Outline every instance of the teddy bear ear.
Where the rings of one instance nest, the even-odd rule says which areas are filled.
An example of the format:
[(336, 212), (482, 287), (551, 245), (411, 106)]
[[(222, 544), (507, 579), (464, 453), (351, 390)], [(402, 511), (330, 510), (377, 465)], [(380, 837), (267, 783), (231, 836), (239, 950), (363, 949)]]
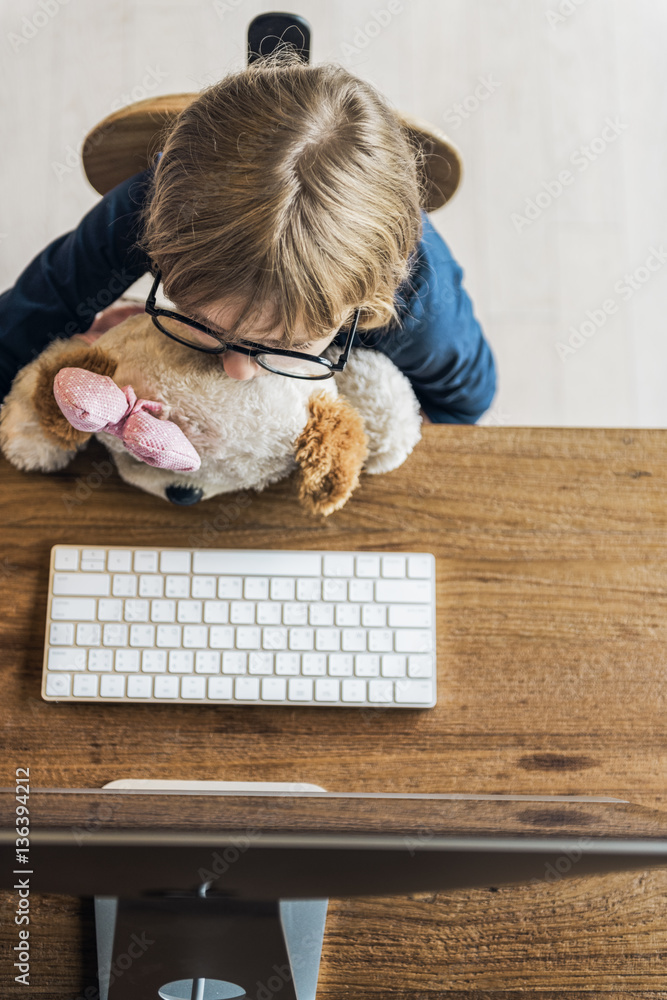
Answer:
[(327, 393), (318, 393), (309, 400), (309, 418), (295, 445), (295, 456), (298, 466), (298, 492), (301, 503), (312, 513), (327, 516), (344, 505), (358, 484), (360, 472), (368, 453), (367, 439), (361, 416), (351, 405), (341, 398), (331, 398)]
[(88, 347), (82, 345), (81, 349), (70, 349), (54, 356), (52, 354), (40, 364), (32, 399), (33, 405), (43, 431), (53, 441), (65, 449), (80, 448), (92, 435), (88, 432), (78, 430), (69, 423), (59, 406), (54, 395), (54, 380), (59, 371), (64, 367), (77, 367), (103, 375), (113, 376), (117, 363), (96, 346)]

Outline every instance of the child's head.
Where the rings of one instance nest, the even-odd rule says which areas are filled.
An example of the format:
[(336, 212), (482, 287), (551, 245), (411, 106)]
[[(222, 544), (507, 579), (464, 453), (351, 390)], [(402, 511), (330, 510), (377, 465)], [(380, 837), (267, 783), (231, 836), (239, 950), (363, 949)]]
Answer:
[(287, 50), (258, 61), (205, 89), (180, 115), (164, 139), (152, 194), (144, 211), (142, 245), (161, 271), (165, 295), (186, 315), (212, 321), (233, 340), (259, 341), (296, 349), (304, 343), (327, 339), (362, 306), (359, 328), (381, 328), (397, 318), (393, 299), (398, 286), (409, 276), (408, 258), (421, 236), (419, 154), (386, 101), (368, 84), (335, 64), (307, 66)]

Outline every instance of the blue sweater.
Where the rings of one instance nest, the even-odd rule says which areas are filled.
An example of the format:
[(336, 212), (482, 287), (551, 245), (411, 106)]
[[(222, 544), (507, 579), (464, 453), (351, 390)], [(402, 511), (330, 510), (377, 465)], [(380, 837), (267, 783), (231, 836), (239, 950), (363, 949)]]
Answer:
[[(149, 192), (154, 164), (109, 191), (83, 218), (77, 228), (51, 242), (21, 273), (15, 285), (0, 295), (0, 400), (7, 394), (15, 374), (56, 338), (88, 331), (97, 313), (111, 303), (151, 267), (147, 255), (133, 244), (139, 237), (139, 212)], [(474, 423), (490, 405), (495, 391), (495, 361), (473, 311), (472, 304), (461, 284), (463, 273), (446, 244), (423, 212), (423, 236), (413, 256), (411, 278), (395, 293), (401, 327), (359, 332), (358, 342), (387, 354), (409, 379), (424, 411), (436, 423)]]

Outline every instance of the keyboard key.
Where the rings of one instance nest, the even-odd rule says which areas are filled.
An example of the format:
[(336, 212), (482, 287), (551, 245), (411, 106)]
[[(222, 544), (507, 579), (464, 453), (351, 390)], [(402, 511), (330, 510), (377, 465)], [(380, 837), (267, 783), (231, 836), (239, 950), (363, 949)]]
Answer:
[(115, 599), (101, 599), (98, 603), (98, 617), (100, 621), (119, 622), (123, 620), (123, 601)]
[(321, 600), (322, 586), (320, 579), (306, 578), (296, 580), (296, 595), (297, 601), (306, 601), (315, 602)]
[(425, 555), (414, 555), (408, 557), (407, 564), (407, 574), (409, 578), (430, 578), (432, 574), (434, 560), (431, 556)]
[(94, 621), (96, 616), (95, 600), (91, 598), (53, 598), (51, 606), (51, 618), (55, 620), (66, 620), (71, 622), (84, 621)]
[[(336, 602), (348, 600), (347, 586), (347, 581), (343, 579), (333, 578), (328, 578), (323, 581), (322, 588), (322, 599), (325, 601), (331, 601)], [(357, 598), (350, 597), (351, 600), (357, 600)]]
[(46, 680), (45, 692), (47, 696), (56, 697), (69, 697), (71, 689), (71, 676), (68, 674), (48, 674)]
[(273, 654), (269, 652), (261, 652), (253, 651), (248, 656), (248, 673), (252, 675), (260, 674), (261, 675), (268, 675), (273, 673)]
[(80, 571), (104, 571), (106, 558), (106, 553), (104, 549), (82, 549), (81, 554)]
[(85, 624), (78, 624), (76, 632), (76, 644), (80, 646), (100, 646), (102, 629), (99, 624)]
[(337, 626), (352, 627), (358, 627), (360, 624), (360, 610), (361, 606), (357, 604), (352, 604), (342, 603), (334, 605), (328, 605), (328, 607), (335, 608), (335, 622)]
[(254, 602), (236, 601), (232, 601), (229, 607), (229, 614), (230, 622), (236, 624), (253, 624), (255, 621), (255, 606)]
[(156, 632), (156, 646), (163, 648), (176, 648), (181, 646), (182, 631), (181, 626), (176, 625), (158, 624)]
[(414, 703), (418, 704), (431, 705), (434, 700), (434, 691), (431, 681), (421, 680), (397, 680), (395, 683), (395, 700), (397, 704), (407, 704)]
[(340, 681), (328, 678), (326, 679), (319, 679), (315, 681), (315, 700), (319, 702), (338, 702), (340, 695)]
[(177, 620), (181, 623), (200, 623), (202, 620), (202, 602), (199, 600), (179, 600), (177, 608)]
[(114, 653), (112, 649), (91, 649), (88, 654), (88, 671), (101, 672), (109, 672), (113, 670), (113, 665)]
[(194, 654), (192, 650), (171, 650), (169, 653), (169, 660), (168, 669), (170, 673), (180, 673), (178, 674), (192, 673), (194, 669)]
[(58, 571), (76, 571), (79, 567), (79, 553), (77, 548), (65, 548), (57, 547), (54, 556), (54, 569)]
[(222, 653), (222, 670), (223, 674), (245, 674), (247, 671), (247, 654), (239, 651), (227, 651)]
[(287, 578), (273, 577), (270, 582), (270, 596), (272, 601), (293, 601), (295, 594), (295, 579)]
[(313, 700), (313, 681), (308, 678), (290, 678), (288, 682), (288, 697), (290, 701), (295, 701), (300, 702)]
[(258, 624), (273, 625), (277, 625), (281, 623), (282, 619), (282, 605), (278, 602), (258, 602), (256, 606), (256, 619)]
[(139, 576), (139, 596), (146, 598), (162, 598), (164, 590), (164, 579), (161, 575), (143, 574)]
[(159, 699), (169, 699), (173, 700), (178, 698), (179, 694), (179, 688), (180, 682), (179, 677), (167, 675), (168, 676), (160, 675), (155, 677), (154, 682), (154, 696)]
[(355, 658), (355, 675), (362, 677), (375, 677), (379, 676), (380, 670), (380, 657), (376, 654), (367, 653), (369, 654), (357, 654)]
[(429, 678), (434, 676), (434, 657), (430, 654), (422, 654), (420, 655), (411, 655), (408, 660), (408, 676), (412, 678)]
[(185, 598), (190, 596), (190, 577), (183, 575), (169, 575), (165, 577), (165, 596), (172, 598)]
[(131, 647), (153, 647), (155, 644), (155, 625), (135, 624), (130, 626), (129, 643)]
[(380, 557), (376, 555), (361, 555), (356, 557), (356, 573), (357, 577), (368, 578), (375, 578), (380, 576)]
[(240, 599), (242, 596), (242, 581), (241, 577), (233, 577), (221, 576), (218, 581), (218, 598), (225, 598), (230, 600), (235, 599)]
[(112, 592), (115, 597), (135, 597), (137, 593), (137, 579), (134, 575), (128, 574), (114, 574), (113, 579)]
[(97, 697), (98, 685), (98, 679), (97, 675), (85, 674), (76, 674), (73, 679), (73, 684), (72, 693), (74, 697), (89, 698), (93, 698)]
[(306, 625), (308, 620), (308, 604), (286, 603), (283, 606), (283, 622), (287, 625)]
[(327, 658), (325, 653), (304, 653), (302, 657), (302, 673), (306, 676), (324, 676), (327, 672)]
[(74, 644), (74, 640), (75, 628), (73, 624), (69, 623), (52, 623), (50, 628), (49, 637), (49, 643), (52, 645), (57, 645), (70, 646)]
[(213, 576), (194, 576), (192, 579), (192, 596), (195, 598), (215, 598), (217, 595), (217, 579)]
[(316, 602), (310, 605), (309, 612), (309, 624), (317, 626), (332, 626), (334, 623), (334, 610), (346, 607), (348, 605), (336, 605), (329, 603)]
[(419, 605), (404, 604), (402, 605), (390, 605), (388, 609), (388, 623), (391, 627), (396, 628), (410, 627), (415, 628), (430, 628), (432, 623), (431, 606), (423, 604)]
[(406, 677), (406, 656), (399, 654), (386, 654), (381, 657), (381, 672), (383, 677)]
[(129, 599), (125, 601), (124, 612), (124, 618), (126, 622), (147, 622), (149, 619), (149, 602), (146, 600)]
[(135, 675), (127, 677), (127, 698), (149, 699), (152, 694), (153, 682), (151, 677), (142, 675)]
[(427, 580), (378, 580), (375, 584), (375, 593), (376, 601), (380, 603), (429, 603), (432, 598), (431, 582)]
[(390, 652), (393, 648), (393, 632), (389, 629), (370, 629), (367, 634), (368, 642), (368, 649), (377, 652)]
[(209, 647), (216, 649), (230, 649), (234, 648), (234, 628), (230, 626), (211, 626), (209, 632)]
[(374, 604), (364, 604), (362, 607), (361, 620), (364, 627), (369, 628), (377, 627), (381, 628), (387, 625), (386, 617), (387, 619), (386, 608), (384, 605)]
[(270, 650), (285, 650), (287, 647), (288, 631), (286, 627), (266, 627), (262, 629), (262, 648)]
[(348, 653), (333, 653), (329, 655), (329, 674), (332, 676), (350, 676), (353, 674), (354, 666), (353, 656)]
[(107, 567), (109, 571), (122, 573), (131, 571), (132, 567), (132, 551), (120, 549), (116, 550), (112, 549), (108, 551), (107, 563)]
[(167, 669), (167, 650), (144, 650), (142, 654), (142, 671), (146, 673), (164, 673)]
[(208, 678), (208, 698), (211, 700), (231, 700), (233, 693), (233, 682), (232, 678), (226, 677)]
[(432, 646), (432, 636), (431, 631), (410, 629), (400, 629), (395, 632), (395, 648), (397, 652), (412, 652), (419, 653), (431, 651)]
[(386, 555), (382, 557), (382, 578), (403, 578), (406, 574), (406, 560), (404, 556), (394, 555)]
[(317, 650), (330, 651), (339, 651), (341, 644), (341, 634), (339, 630), (335, 628), (318, 628), (315, 633), (315, 647)]
[(211, 624), (226, 624), (229, 619), (229, 606), (227, 602), (211, 600), (204, 602), (204, 613), (203, 611), (204, 622)]
[(302, 650), (307, 651), (313, 649), (314, 639), (314, 630), (311, 628), (289, 628), (289, 646), (290, 650)]
[(323, 558), (323, 564), (322, 575), (325, 577), (344, 577), (346, 578), (354, 576), (354, 555), (340, 554), (336, 553), (334, 554), (326, 554)]
[(218, 651), (206, 650), (200, 650), (195, 653), (195, 672), (201, 674), (220, 674), (220, 654)]
[(251, 601), (268, 599), (269, 593), (269, 580), (265, 577), (249, 577), (245, 579), (244, 588), (244, 598)]
[(125, 693), (125, 677), (115, 674), (103, 674), (100, 678), (100, 697), (105, 698), (114, 698), (116, 699), (123, 698)]
[(287, 681), (282, 677), (264, 677), (261, 683), (261, 698), (265, 701), (282, 701), (286, 700), (286, 691)]
[(183, 677), (181, 683), (181, 697), (186, 700), (202, 700), (206, 699), (207, 681), (205, 677), (200, 677), (195, 676), (191, 677)]
[(183, 646), (190, 649), (195, 648), (206, 648), (208, 644), (208, 628), (203, 625), (186, 625), (183, 629)]
[(344, 651), (364, 651), (367, 647), (366, 631), (362, 629), (344, 629), (342, 632), (342, 640), (341, 644)]
[(134, 554), (134, 573), (146, 573), (153, 574), (158, 572), (158, 552), (153, 550), (137, 550)]
[(83, 671), (86, 667), (86, 658), (87, 654), (85, 649), (71, 648), (51, 648), (48, 654), (48, 670), (53, 671)]
[(140, 664), (141, 660), (140, 651), (135, 649), (117, 649), (115, 656), (115, 671), (122, 673), (131, 673), (138, 672), (140, 668)]
[(54, 573), (53, 580), (53, 594), (59, 596), (106, 596), (110, 595), (111, 579), (108, 574), (100, 573)]
[(170, 574), (174, 573), (181, 574), (188, 574), (191, 570), (191, 555), (189, 551), (185, 550), (165, 550), (160, 553), (160, 572), (163, 574)]
[(246, 676), (242, 677), (238, 677), (235, 682), (235, 697), (239, 700), (249, 700), (254, 701), (259, 698), (260, 682), (259, 678)]
[(176, 621), (176, 600), (151, 600), (151, 618), (152, 622), (173, 623)]
[(367, 579), (355, 579), (349, 581), (349, 600), (352, 602), (367, 603), (373, 601), (374, 585), (374, 581)]
[(342, 690), (341, 695), (341, 701), (348, 703), (360, 703), (366, 701), (366, 682), (362, 680), (352, 679), (344, 679), (341, 685)]
[(393, 682), (390, 680), (370, 680), (368, 687), (368, 700), (372, 703), (393, 703)]
[(238, 649), (256, 649), (260, 646), (261, 640), (261, 628), (254, 626), (238, 626), (236, 629), (235, 642)]
[(128, 641), (128, 626), (125, 624), (114, 623), (103, 625), (103, 646), (126, 646)]
[(297, 653), (281, 652), (276, 654), (275, 663), (275, 671), (277, 675), (298, 675), (300, 672), (300, 655)]

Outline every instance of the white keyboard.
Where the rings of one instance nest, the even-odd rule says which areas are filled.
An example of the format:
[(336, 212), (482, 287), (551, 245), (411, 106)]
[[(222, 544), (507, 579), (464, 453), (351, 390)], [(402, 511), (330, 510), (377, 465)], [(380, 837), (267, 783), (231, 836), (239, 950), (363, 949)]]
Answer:
[(42, 695), (45, 700), (64, 701), (309, 705), (314, 706), (427, 708), (436, 704), (435, 609), (435, 558), (427, 553), (132, 548), (55, 545), (51, 554)]

